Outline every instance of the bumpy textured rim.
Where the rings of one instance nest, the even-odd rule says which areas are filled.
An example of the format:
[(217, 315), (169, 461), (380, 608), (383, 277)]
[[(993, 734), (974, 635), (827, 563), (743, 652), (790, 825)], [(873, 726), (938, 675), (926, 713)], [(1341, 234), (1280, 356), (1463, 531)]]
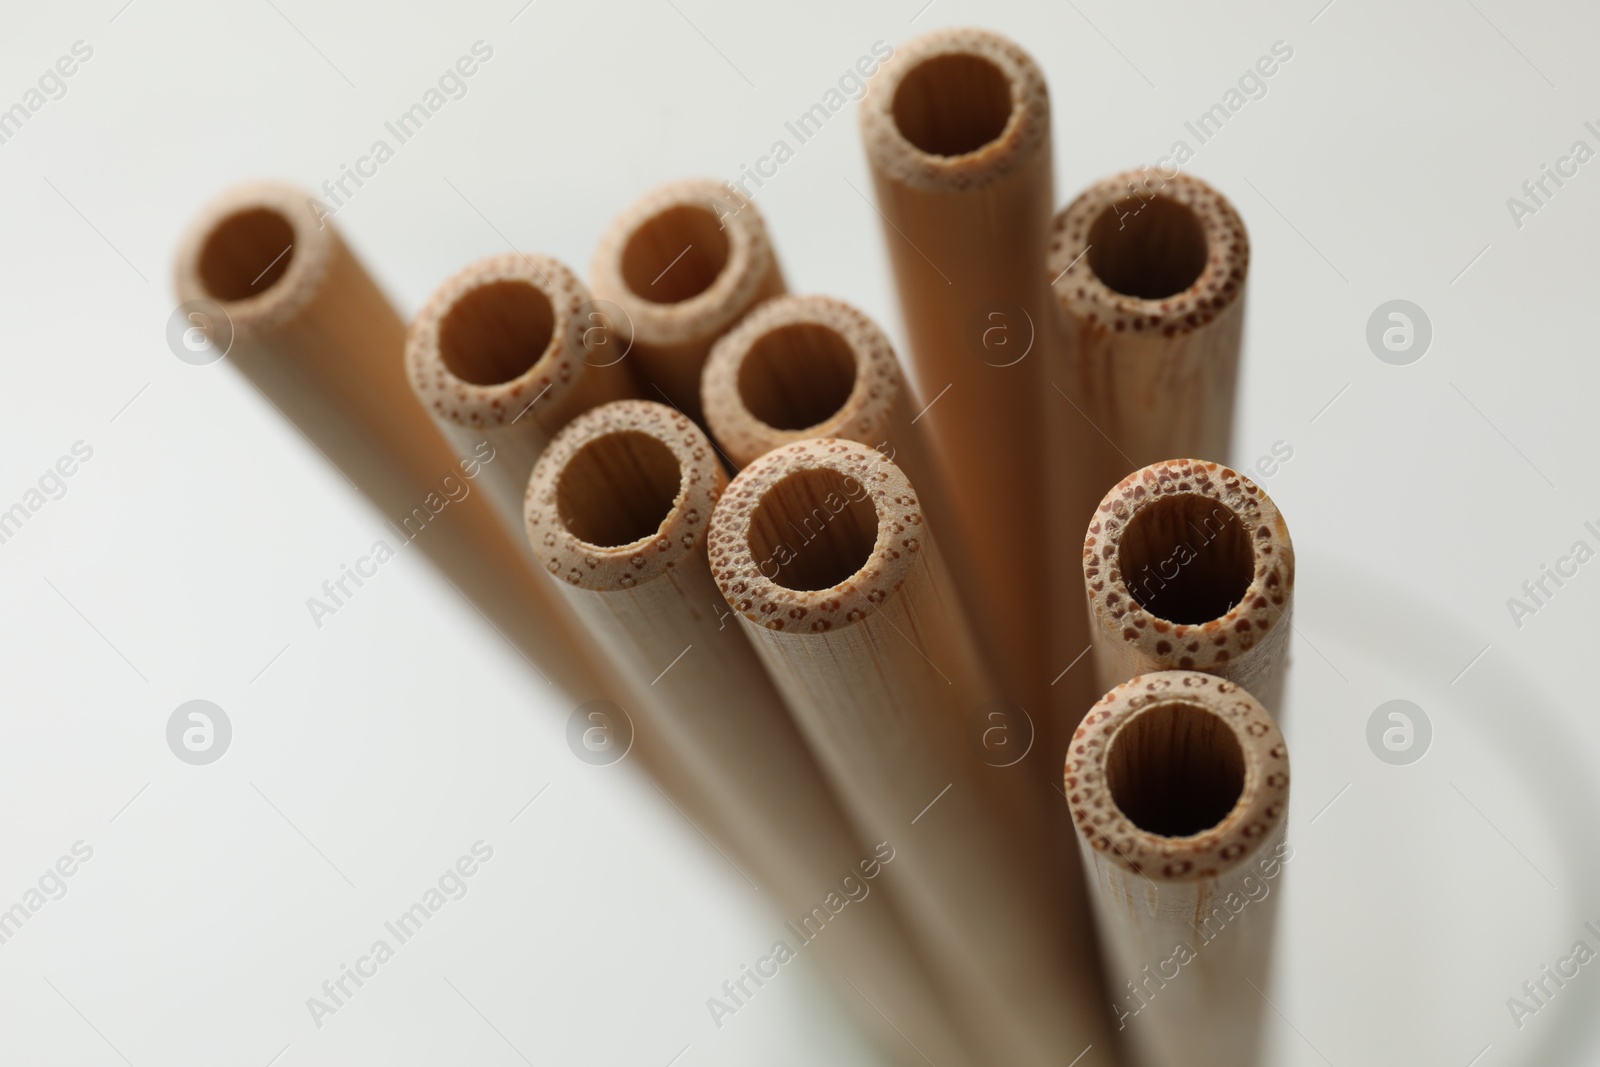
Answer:
[[(174, 288), (181, 301), (204, 299), (213, 301), (227, 312), (237, 337), (246, 338), (271, 331), (299, 315), (322, 288), (341, 242), (331, 223), (311, 213), (312, 195), (304, 189), (282, 183), (260, 182), (233, 187), (218, 195), (191, 220), (180, 242), (174, 269)], [(271, 210), (281, 215), (294, 231), (289, 264), (283, 275), (262, 292), (240, 300), (221, 300), (211, 293), (202, 280), (199, 267), (201, 255), (211, 235), (230, 218), (257, 209)]]
[[(1192, 331), (1209, 323), (1242, 296), (1248, 272), (1250, 249), (1245, 225), (1229, 200), (1207, 183), (1182, 173), (1169, 177), (1145, 167), (1109, 177), (1093, 185), (1054, 218), (1047, 267), (1059, 304), (1076, 319), (1115, 332), (1159, 332), (1168, 337)], [(1086, 254), (1089, 231), (1107, 206), (1136, 195), (1144, 199), (1160, 196), (1187, 206), (1200, 220), (1207, 243), (1207, 260), (1198, 278), (1184, 291), (1168, 297), (1149, 300), (1117, 292), (1106, 286), (1091, 268)]]
[[(1286, 817), (1289, 787), (1289, 764), (1285, 740), (1265, 708), (1242, 688), (1226, 680), (1194, 671), (1168, 671), (1139, 676), (1113, 689), (1093, 706), (1073, 736), (1064, 770), (1064, 786), (1078, 832), (1098, 853), (1129, 872), (1160, 882), (1192, 882), (1215, 878), (1246, 861), (1270, 838)], [(1233, 733), (1244, 756), (1244, 782), (1239, 801), (1217, 825), (1187, 837), (1164, 837), (1139, 828), (1115, 805), (1107, 780), (1107, 760), (1116, 735), (1139, 715), (1158, 706), (1176, 704), (1199, 706), (1222, 720)]]
[[(1221, 670), (1257, 644), (1281, 618), (1294, 584), (1294, 553), (1286, 522), (1269, 496), (1250, 479), (1215, 462), (1185, 459), (1155, 463), (1131, 474), (1111, 490), (1101, 502), (1088, 529), (1083, 547), (1083, 566), (1093, 624), (1134, 647), (1147, 658), (1183, 669)], [(1238, 516), (1253, 549), (1254, 569), (1251, 582), (1237, 605), (1224, 615), (1201, 624), (1177, 624), (1150, 614), (1130, 593), (1120, 569), (1121, 533), (1139, 510), (1164, 497), (1198, 495), (1214, 500)]]
[[(602, 405), (576, 418), (546, 447), (532, 473), (525, 498), (524, 518), (530, 543), (540, 563), (559, 581), (598, 592), (629, 589), (664, 576), (702, 554), (710, 516), (726, 485), (726, 476), (707, 437), (690, 419), (670, 407), (649, 401), (625, 400)], [(624, 546), (597, 546), (579, 539), (568, 530), (559, 517), (556, 490), (565, 467), (580, 450), (601, 437), (624, 432), (642, 432), (660, 441), (670, 449), (679, 463), (680, 485), (671, 508), (655, 533)]]
[[(596, 295), (622, 306), (631, 322), (635, 340), (644, 344), (664, 346), (709, 339), (722, 333), (745, 311), (758, 292), (773, 254), (765, 223), (753, 203), (732, 188), (711, 179), (685, 179), (654, 188), (621, 212), (604, 232), (592, 262), (590, 280)], [(728, 260), (714, 282), (705, 290), (684, 301), (664, 304), (647, 301), (633, 292), (621, 274), (622, 253), (638, 229), (649, 220), (678, 205), (705, 208), (720, 216), (729, 240)]]
[[(897, 361), (887, 336), (868, 316), (850, 304), (824, 295), (776, 297), (757, 307), (714, 346), (702, 376), (702, 401), (708, 427), (736, 464), (744, 465), (779, 445), (816, 437), (841, 437), (872, 445), (880, 443), (893, 403), (902, 384)], [(740, 394), (739, 379), (745, 360), (762, 337), (797, 323), (829, 328), (843, 338), (855, 357), (855, 380), (850, 394), (835, 414), (813, 427), (802, 430), (780, 430), (761, 421), (748, 410)]]
[[(873, 169), (908, 186), (933, 191), (959, 191), (996, 183), (1014, 172), (1049, 143), (1050, 107), (1047, 83), (1033, 57), (1012, 40), (987, 30), (972, 28), (946, 28), (917, 37), (896, 51), (872, 80), (859, 108), (862, 136)], [(991, 61), (1010, 82), (1013, 108), (1006, 126), (998, 137), (973, 152), (952, 156), (930, 154), (912, 144), (900, 131), (893, 114), (895, 95), (907, 74), (928, 60), (947, 54), (968, 54)]]
[[(904, 473), (882, 454), (858, 442), (824, 437), (786, 445), (759, 458), (733, 479), (712, 517), (708, 549), (713, 576), (727, 601), (748, 620), (773, 630), (821, 632), (861, 622), (900, 588), (915, 562), (926, 533), (921, 505)], [(781, 587), (764, 574), (749, 545), (750, 520), (769, 490), (795, 472), (808, 469), (830, 469), (859, 482), (874, 506), (878, 521), (875, 543), (868, 560), (855, 574), (827, 590), (798, 591)]]
[[(559, 400), (583, 374), (585, 353), (575, 323), (581, 323), (582, 307), (592, 302), (588, 290), (569, 267), (547, 256), (506, 253), (481, 259), (451, 276), (433, 293), (408, 330), (405, 356), (407, 373), (419, 401), (436, 416), (462, 426), (506, 426), (517, 420), (536, 399), (548, 404)], [(518, 378), (486, 386), (462, 380), (449, 369), (442, 356), (440, 338), (443, 322), (457, 303), (473, 291), (505, 281), (523, 282), (541, 291), (550, 302), (554, 318), (550, 340), (537, 360)]]

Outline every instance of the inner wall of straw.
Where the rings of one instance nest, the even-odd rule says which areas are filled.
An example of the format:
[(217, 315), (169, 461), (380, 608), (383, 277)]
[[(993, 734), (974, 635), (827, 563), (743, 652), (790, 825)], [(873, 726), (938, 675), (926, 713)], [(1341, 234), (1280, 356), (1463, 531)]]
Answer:
[(797, 592), (830, 589), (850, 579), (866, 565), (877, 543), (878, 516), (865, 487), (858, 479), (829, 468), (804, 468), (790, 473), (766, 492), (750, 517), (748, 546), (762, 574), (780, 586)]
[(1107, 752), (1106, 781), (1115, 805), (1140, 829), (1164, 837), (1187, 837), (1217, 826), (1234, 809), (1243, 793), (1245, 773), (1244, 754), (1232, 730), (1221, 718), (1202, 705), (1175, 701), (1151, 706), (1128, 721), (1114, 737)]
[(669, 304), (686, 301), (709, 289), (728, 263), (730, 251), (728, 238), (718, 215), (708, 207), (692, 204), (676, 204), (652, 216), (639, 225), (629, 238), (621, 254), (620, 269), (624, 282), (635, 295), (652, 303)]
[(963, 53), (949, 53), (931, 57), (908, 71), (898, 86), (893, 103), (893, 119), (902, 136), (916, 148), (930, 155), (951, 157), (971, 153), (1000, 138), (1010, 120), (1014, 105), (1009, 79), (994, 63), (980, 56)]
[(556, 490), (557, 511), (562, 524), (577, 539), (598, 548), (620, 548), (657, 535), (671, 513), (682, 484), (682, 473), (678, 459), (666, 444), (648, 433), (632, 430), (608, 433), (587, 443), (568, 460), (559, 477)]
[(266, 292), (287, 272), (293, 257), (294, 230), (289, 220), (276, 209), (255, 206), (235, 213), (221, 220), (207, 237), (199, 255), (198, 272), (201, 283), (212, 297), (221, 302), (235, 302)]
[(1198, 625), (1225, 615), (1244, 598), (1254, 574), (1254, 554), (1248, 532), (1239, 517), (1221, 502), (1201, 494), (1179, 494), (1156, 499), (1134, 513), (1119, 536), (1119, 569), (1128, 594), (1153, 616), (1177, 624)]
[(556, 315), (548, 296), (538, 287), (524, 280), (501, 280), (474, 288), (456, 300), (441, 320), (439, 332), (439, 354), (447, 369), (460, 380), (477, 385), (498, 385), (523, 376), (544, 354), (552, 341)]
[(776, 430), (799, 431), (818, 426), (835, 416), (851, 396), (858, 371), (856, 356), (849, 342), (831, 326), (803, 322), (785, 324), (761, 335), (750, 347), (738, 369), (738, 392), (747, 411), (759, 421)]
[(1151, 198), (1131, 197), (1106, 205), (1088, 231), (1087, 265), (1108, 288), (1120, 294), (1148, 300), (1159, 300), (1179, 294), (1193, 285), (1204, 269), (1209, 251), (1205, 228), (1199, 216), (1187, 205), (1159, 194)]

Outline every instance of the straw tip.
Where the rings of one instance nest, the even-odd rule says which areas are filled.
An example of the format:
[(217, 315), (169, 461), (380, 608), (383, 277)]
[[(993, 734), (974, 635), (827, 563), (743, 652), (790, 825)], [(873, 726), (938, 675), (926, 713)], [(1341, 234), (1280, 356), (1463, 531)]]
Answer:
[(1246, 861), (1277, 835), (1285, 825), (1289, 788), (1289, 763), (1286, 742), (1270, 714), (1252, 695), (1233, 682), (1195, 671), (1165, 671), (1139, 676), (1107, 692), (1089, 711), (1073, 736), (1063, 771), (1064, 788), (1082, 844), (1122, 869), (1158, 882), (1192, 882), (1215, 878)]
[(713, 575), (728, 602), (748, 620), (768, 630), (817, 633), (862, 622), (906, 580), (928, 537), (920, 502), (906, 477), (891, 461), (871, 447), (841, 438), (817, 438), (783, 446), (750, 463), (729, 485), (712, 518), (709, 549)]

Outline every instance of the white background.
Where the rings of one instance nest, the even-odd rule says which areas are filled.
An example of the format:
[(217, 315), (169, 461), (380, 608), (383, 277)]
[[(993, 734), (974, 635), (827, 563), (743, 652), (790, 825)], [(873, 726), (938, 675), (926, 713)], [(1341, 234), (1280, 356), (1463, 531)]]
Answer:
[[(467, 261), (512, 246), (555, 255), (582, 271), (608, 218), (653, 183), (677, 176), (735, 177), (879, 39), (895, 44), (940, 24), (981, 23), (1023, 42), (1051, 80), (1059, 200), (1104, 174), (1157, 158), (1277, 40), (1295, 54), (1186, 168), (1230, 195), (1250, 226), (1254, 253), (1236, 461), (1246, 465), (1284, 440), (1295, 455), (1266, 485), (1290, 520), (1300, 560), (1289, 711), (1296, 789), (1270, 1020), (1273, 1064), (1557, 1064), (1600, 1062), (1600, 964), (1590, 965), (1519, 1031), (1505, 1001), (1600, 921), (1594, 769), (1600, 762), (1592, 673), (1600, 562), (1590, 563), (1519, 630), (1505, 602), (1596, 522), (1594, 312), (1600, 161), (1590, 163), (1519, 229), (1505, 201), (1600, 121), (1593, 6), (1458, 0), (1197, 4), (835, 3), (765, 6), (696, 0), (477, 2), (435, 7), (272, 0), (5, 5), (0, 106), (10, 106), (78, 39), (94, 55), (0, 152), (5, 228), (0, 263), (0, 507), (10, 506), (78, 439), (95, 450), (68, 486), (0, 550), (5, 707), (0, 716), (0, 908), (10, 904), (80, 838), (94, 855), (0, 953), (0, 1062), (22, 1064), (852, 1064), (868, 1060), (802, 963), (718, 1032), (703, 1001), (776, 936), (778, 918), (628, 764), (596, 769), (574, 760), (561, 739), (566, 708), (419, 557), (402, 555), (319, 631), (304, 600), (372, 542), (380, 519), (228, 365), (185, 366), (164, 343), (174, 238), (198, 205), (231, 182), (273, 176), (315, 187), (358, 156), (477, 39), (494, 58), (340, 213), (337, 222), (406, 315)], [(852, 109), (837, 116), (758, 195), (793, 290), (841, 295), (901, 333)], [(306, 1001), (479, 838), (496, 851), (456, 900), (318, 1030)], [(163, 740), (168, 715), (191, 698), (215, 700), (233, 719), (233, 748), (209, 768), (179, 763)], [(1393, 697), (1424, 707), (1435, 736), (1421, 763), (1388, 767), (1366, 748), (1366, 718)], [(1414, 366), (1382, 364), (1363, 339), (1369, 313), (1394, 297), (1425, 308), (1435, 340)]]

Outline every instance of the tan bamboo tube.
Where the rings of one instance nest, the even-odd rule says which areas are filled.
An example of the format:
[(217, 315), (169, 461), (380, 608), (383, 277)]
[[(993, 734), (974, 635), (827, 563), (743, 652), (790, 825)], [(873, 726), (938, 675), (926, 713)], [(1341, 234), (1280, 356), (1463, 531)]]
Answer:
[(979, 763), (965, 737), (970, 722), (993, 692), (911, 485), (895, 465), (867, 445), (839, 439), (817, 439), (783, 446), (755, 460), (735, 478), (713, 512), (710, 535), (711, 572), (783, 695), (862, 835), (892, 841), (899, 857), (886, 875), (912, 931), (968, 1027), (981, 1035), (985, 1063), (1063, 1065), (1092, 1045), (1105, 1051), (1104, 1019), (1093, 1001), (1097, 974), (1080, 878), (1056, 878), (1041, 810), (1014, 791), (1027, 780)]
[[(233, 334), (227, 357), (384, 516), (397, 536), (413, 536), (420, 549), (544, 678), (577, 702), (597, 698), (631, 701), (605, 680), (588, 639), (569, 628), (564, 607), (533, 568), (521, 538), (514, 539), (467, 471), (487, 472), (496, 460), (461, 462), (412, 394), (404, 368), (405, 324), (330, 222), (313, 215), (306, 191), (275, 183), (251, 183), (226, 191), (199, 212), (180, 241), (174, 267), (178, 299), (213, 301), (231, 322)], [(696, 782), (662, 758), (660, 741), (641, 726), (633, 748), (666, 791), (712, 833), (720, 833), (720, 815), (702, 799)]]
[(1214, 462), (1184, 459), (1155, 463), (1127, 476), (1107, 494), (1088, 528), (1082, 556), (1097, 676), (1106, 689), (1139, 674), (1176, 669), (1205, 671), (1246, 687), (1276, 714), (1280, 707), (1290, 634), (1294, 580), (1294, 552), (1287, 525), (1271, 498), (1250, 479)]
[(1086, 462), (1095, 462), (1094, 486), (1101, 493), (1133, 469), (1178, 455), (1227, 462), (1239, 365), (1250, 245), (1243, 222), (1229, 200), (1205, 182), (1183, 174), (1141, 168), (1096, 182), (1055, 218), (1051, 234), (1049, 269), (1064, 331), (1059, 378), (1072, 386), (1085, 416), (1104, 434)]
[(479, 260), (451, 276), (433, 293), (407, 332), (405, 360), (412, 389), (460, 455), (472, 454), (480, 441), (488, 440), (498, 459), (484, 471), (491, 498), (521, 538), (523, 498), (535, 462), (549, 440), (577, 415), (606, 402), (636, 396), (636, 387), (612, 350), (622, 345), (596, 307), (586, 286), (564, 264), (547, 256), (506, 253)]
[[(1044, 353), (1055, 346), (1056, 321), (1045, 271), (1048, 228), (1054, 201), (1049, 95), (1041, 69), (1023, 48), (984, 29), (945, 29), (915, 38), (885, 63), (860, 106), (861, 127), (919, 391), (931, 404), (922, 418), (945, 491), (936, 485), (922, 494), (958, 586), (1007, 696), (1028, 708), (1041, 733), (1040, 780), (1051, 780), (1070, 728), (1095, 694), (1084, 684), (1076, 714), (1062, 721), (1045, 711), (1055, 695), (1049, 684), (1088, 642), (1081, 623), (1064, 615), (1052, 621), (1043, 590), (1048, 584), (1044, 416), (1048, 385)], [(1074, 458), (1081, 425), (1058, 418), (1062, 438), (1052, 450)], [(1061, 685), (1071, 689), (1081, 680), (1073, 673)]]
[[(874, 852), (851, 828), (754, 651), (729, 614), (709, 570), (706, 538), (712, 510), (728, 481), (709, 439), (687, 417), (663, 404), (625, 400), (589, 411), (557, 436), (535, 468), (526, 494), (527, 534), (537, 556), (583, 621), (650, 696), (642, 707), (728, 820), (741, 851), (791, 923), (784, 938), (795, 941), (802, 928), (796, 925), (852, 872)], [(869, 894), (840, 913), (841, 930), (817, 932), (816, 949), (794, 944), (804, 955), (817, 954), (835, 973), (856, 982), (868, 999), (906, 1033), (904, 1040), (847, 989), (842, 997), (899, 1060), (922, 1062), (910, 1044), (939, 1063), (972, 1063), (896, 914), (882, 894), (874, 905)]]
[[(394, 523), (402, 523), (430, 497), (443, 498), (442, 478), (464, 479), (463, 466), (413, 397), (404, 372), (405, 328), (402, 320), (330, 223), (308, 210), (309, 194), (288, 186), (262, 183), (243, 186), (223, 194), (200, 212), (179, 246), (175, 284), (180, 300), (215, 300), (231, 319), (235, 338), (227, 357)], [(551, 601), (480, 492), (449, 503), (415, 538), (420, 548), (553, 680), (576, 695), (598, 690), (597, 675), (565, 630), (534, 607)]]
[(778, 446), (814, 437), (838, 437), (869, 445), (893, 461), (919, 487), (932, 481), (933, 475), (920, 429), (913, 421), (922, 407), (902, 372), (888, 337), (867, 315), (846, 302), (825, 295), (779, 296), (757, 307), (714, 345), (702, 377), (702, 399), (707, 425), (728, 460), (739, 469)]
[(1282, 867), (1294, 854), (1285, 840), (1290, 765), (1284, 739), (1266, 709), (1240, 686), (1196, 671), (1169, 671), (1143, 675), (1116, 687), (1093, 707), (1073, 738), (1064, 774), (1107, 966), (1117, 1029), (1136, 1067), (1247, 1067), (1257, 1062)]
[(619, 214), (604, 232), (592, 262), (590, 278), (596, 296), (621, 308), (623, 321), (617, 325), (632, 334), (627, 359), (646, 399), (665, 401), (699, 421), (701, 371), (712, 344), (759, 301), (785, 292), (785, 284), (766, 226), (755, 206), (738, 192), (710, 179), (687, 179), (654, 188)]

